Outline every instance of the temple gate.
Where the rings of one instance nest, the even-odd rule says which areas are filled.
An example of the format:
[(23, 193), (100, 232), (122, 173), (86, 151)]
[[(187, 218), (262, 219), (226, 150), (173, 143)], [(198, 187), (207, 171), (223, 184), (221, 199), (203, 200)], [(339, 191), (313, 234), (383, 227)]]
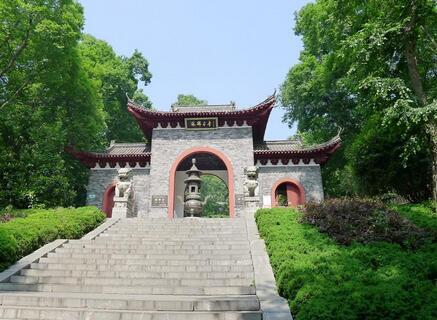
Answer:
[[(132, 101), (128, 100), (128, 109), (139, 125), (148, 143), (112, 143), (106, 150), (99, 152), (80, 151), (69, 148), (69, 152), (91, 170), (88, 188), (87, 204), (104, 208), (109, 216), (111, 211), (111, 188), (117, 183), (118, 169), (129, 168), (131, 173), (133, 216), (143, 216), (177, 218), (183, 217), (183, 176), (187, 165), (194, 156), (201, 171), (219, 176), (228, 185), (230, 217), (238, 216), (247, 207), (267, 207), (285, 205), (289, 206), (300, 205), (307, 201), (323, 201), (323, 189), (320, 168), (340, 146), (341, 142), (339, 135), (324, 143), (307, 147), (297, 140), (265, 141), (264, 136), (269, 116), (276, 102), (275, 94), (253, 107), (245, 109), (236, 109), (235, 104), (196, 106), (173, 106), (171, 111), (165, 112), (146, 109)], [(256, 192), (249, 191), (252, 187), (256, 188)]]

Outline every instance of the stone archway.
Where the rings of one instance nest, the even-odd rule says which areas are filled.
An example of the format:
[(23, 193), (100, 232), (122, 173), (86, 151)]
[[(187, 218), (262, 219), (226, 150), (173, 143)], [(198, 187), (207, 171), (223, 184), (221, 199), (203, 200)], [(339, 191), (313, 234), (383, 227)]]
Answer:
[(216, 157), (221, 160), (224, 164), (226, 168), (227, 174), (227, 184), (229, 192), (229, 214), (232, 219), (235, 215), (235, 200), (234, 181), (234, 177), (233, 168), (231, 162), (227, 156), (223, 153), (215, 148), (207, 147), (194, 147), (189, 149), (188, 149), (179, 154), (175, 161), (174, 161), (170, 170), (169, 179), (169, 193), (168, 202), (169, 200), (168, 209), (168, 216), (170, 219), (174, 218), (175, 206), (175, 182), (176, 172), (180, 164), (189, 157), (193, 157), (197, 154), (209, 154)]
[(271, 194), (271, 206), (276, 207), (280, 206), (279, 201), (279, 195), (284, 194), (286, 200), (286, 206), (292, 206), (303, 205), (305, 202), (305, 192), (303, 186), (297, 181), (293, 179), (289, 178), (284, 178), (276, 181), (272, 187)]
[(111, 218), (112, 216), (112, 212), (114, 204), (115, 187), (115, 183), (113, 183), (106, 188), (103, 198), (102, 211), (106, 213), (107, 218)]

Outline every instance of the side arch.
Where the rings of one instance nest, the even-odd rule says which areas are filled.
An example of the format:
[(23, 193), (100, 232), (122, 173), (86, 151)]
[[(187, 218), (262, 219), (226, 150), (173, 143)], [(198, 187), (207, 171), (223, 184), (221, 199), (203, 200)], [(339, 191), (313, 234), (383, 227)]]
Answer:
[(303, 205), (305, 202), (305, 192), (304, 188), (299, 181), (296, 180), (291, 178), (284, 178), (276, 181), (273, 185), (271, 191), (271, 206), (273, 207), (277, 207), (278, 205), (277, 201), (276, 194), (278, 187), (282, 184), (287, 183), (297, 188), (297, 198), (296, 203), (293, 203), (294, 206), (299, 205)]
[(199, 147), (193, 147), (186, 150), (179, 154), (176, 159), (173, 163), (169, 173), (169, 177), (168, 216), (172, 220), (174, 216), (175, 176), (177, 168), (182, 161), (189, 157), (198, 153), (207, 153), (215, 156), (222, 160), (226, 167), (228, 174), (229, 205), (229, 214), (232, 219), (235, 215), (235, 199), (234, 180), (234, 176), (232, 164), (228, 157), (223, 153), (217, 149), (205, 146)]
[(102, 211), (106, 213), (107, 218), (111, 218), (112, 216), (112, 210), (114, 205), (114, 201), (115, 189), (116, 183), (111, 183), (106, 189), (104, 193), (103, 198)]

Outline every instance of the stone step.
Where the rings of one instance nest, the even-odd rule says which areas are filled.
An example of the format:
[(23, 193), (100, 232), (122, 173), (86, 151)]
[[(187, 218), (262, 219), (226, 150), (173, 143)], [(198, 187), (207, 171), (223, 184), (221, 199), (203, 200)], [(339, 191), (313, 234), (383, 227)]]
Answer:
[(63, 254), (67, 253), (72, 254), (81, 253), (88, 254), (86, 253), (101, 254), (115, 254), (138, 255), (182, 255), (202, 255), (206, 256), (211, 255), (246, 255), (250, 254), (250, 249), (175, 249), (155, 248), (151, 249), (137, 248), (133, 249), (119, 248), (83, 248), (85, 247), (78, 248), (73, 248), (63, 247), (56, 249), (56, 253)]
[(170, 232), (181, 234), (186, 234), (191, 233), (200, 235), (205, 234), (230, 234), (241, 235), (247, 231), (242, 228), (234, 228), (230, 229), (230, 228), (225, 229), (209, 228), (172, 228), (142, 228), (136, 227), (134, 228), (116, 227), (106, 230), (103, 234), (115, 232), (121, 232), (125, 233), (132, 232), (140, 234), (166, 234)]
[(70, 239), (69, 242), (64, 244), (61, 248), (106, 248), (129, 249), (154, 249), (158, 248), (169, 249), (213, 249), (222, 250), (243, 249), (250, 250), (248, 241), (237, 243), (228, 243), (213, 242), (212, 244), (208, 243), (190, 242), (177, 242), (173, 241), (169, 242), (161, 241), (153, 241), (139, 244), (138, 241), (130, 243), (123, 242), (107, 243), (103, 241), (97, 241), (95, 240), (87, 242), (81, 241), (73, 242)]
[(178, 279), (237, 279), (235, 278), (244, 279), (253, 279), (253, 272), (162, 272), (138, 271), (134, 272), (130, 271), (98, 271), (76, 270), (68, 270), (62, 269), (58, 270), (36, 269), (22, 269), (20, 275), (27, 276), (41, 277), (48, 276), (77, 277), (90, 277), (113, 278), (155, 278)]
[(222, 240), (226, 240), (230, 241), (235, 240), (247, 240), (240, 234), (236, 234), (210, 233), (206, 232), (202, 234), (194, 234), (190, 232), (184, 233), (171, 232), (161, 233), (146, 233), (148, 232), (140, 233), (136, 233), (129, 231), (124, 231), (122, 232), (111, 232), (105, 233), (100, 235), (99, 238), (116, 238), (123, 237), (129, 239), (156, 239), (169, 240), (177, 238), (178, 239), (203, 239)]
[(99, 240), (105, 239), (112, 240), (119, 240), (126, 241), (124, 240), (139, 241), (137, 240), (146, 241), (152, 241), (156, 240), (163, 241), (196, 241), (200, 242), (207, 241), (227, 241), (231, 242), (236, 241), (248, 241), (240, 236), (234, 236), (230, 237), (224, 236), (215, 236), (211, 235), (197, 236), (189, 235), (185, 236), (177, 235), (172, 236), (167, 234), (168, 235), (137, 235), (133, 234), (129, 235), (123, 234), (104, 234), (99, 236)]
[(164, 233), (170, 231), (183, 232), (192, 231), (197, 233), (210, 232), (239, 232), (241, 233), (246, 231), (246, 225), (220, 226), (193, 226), (189, 225), (181, 226), (168, 226), (146, 225), (135, 225), (127, 226), (115, 225), (105, 230), (105, 232), (116, 230), (129, 231), (134, 231), (157, 232), (162, 232)]
[(116, 260), (120, 259), (125, 260), (173, 260), (186, 260), (197, 261), (216, 260), (220, 261), (225, 260), (242, 260), (242, 261), (251, 259), (250, 253), (240, 254), (205, 254), (201, 253), (191, 254), (154, 254), (150, 253), (142, 254), (132, 254), (120, 252), (121, 253), (97, 253), (81, 252), (83, 253), (59, 252), (54, 252), (48, 253), (47, 258), (70, 258), (75, 259), (112, 260)]
[(160, 295), (131, 295), (109, 294), (69, 293), (33, 292), (13, 292), (9, 293), (0, 293), (0, 305), (9, 306), (63, 308), (67, 307), (74, 308), (83, 308), (104, 309), (108, 310), (115, 309), (146, 311), (237, 311), (255, 311), (259, 310), (259, 301), (256, 295), (236, 296), (182, 296)]
[(156, 286), (117, 286), (95, 285), (52, 284), (30, 284), (8, 283), (0, 283), (0, 291), (17, 291), (58, 292), (77, 293), (81, 292), (88, 293), (100, 293), (123, 294), (162, 295), (251, 295), (255, 294), (255, 286), (218, 286), (198, 287), (191, 285), (186, 287)]
[(230, 230), (228, 229), (224, 230), (212, 229), (186, 229), (182, 230), (174, 229), (153, 229), (147, 230), (149, 229), (131, 228), (127, 229), (123, 228), (112, 228), (114, 229), (109, 229), (100, 235), (110, 234), (114, 233), (115, 234), (123, 233), (127, 234), (144, 235), (150, 234), (161, 235), (175, 234), (186, 235), (191, 234), (200, 236), (201, 235), (226, 235), (231, 236), (233, 235), (238, 236), (243, 236), (247, 231), (243, 229), (239, 230), (235, 229)]
[(158, 219), (140, 218), (136, 218), (121, 220), (115, 225), (163, 225), (167, 226), (182, 225), (235, 225), (244, 221), (244, 219), (239, 217), (231, 219), (227, 218), (213, 218), (215, 219), (208, 218), (189, 218), (168, 220), (167, 218)]
[(27, 284), (68, 284), (90, 286), (95, 286), (99, 285), (104, 286), (129, 286), (133, 287), (138, 286), (150, 286), (154, 287), (164, 286), (181, 287), (194, 286), (199, 287), (203, 286), (207, 287), (234, 286), (250, 286), (254, 279), (198, 279), (194, 278), (188, 279), (149, 278), (114, 278), (92, 277), (76, 277), (54, 276), (42, 276), (44, 277), (26, 276), (19, 275), (17, 276), (12, 276), (10, 280), (11, 283)]
[(215, 245), (225, 246), (246, 245), (246, 247), (249, 243), (247, 239), (236, 239), (232, 240), (228, 239), (222, 240), (210, 240), (206, 242), (200, 242), (196, 239), (172, 240), (174, 239), (159, 239), (143, 241), (140, 239), (125, 239), (125, 241), (113, 240), (108, 237), (98, 237), (91, 241), (79, 240), (69, 240), (66, 244), (117, 244), (136, 245), (140, 244), (145, 245), (176, 245), (180, 246), (189, 245), (199, 246), (200, 245), (206, 245), (210, 246)]
[(162, 258), (158, 259), (133, 259), (124, 257), (103, 259), (87, 258), (74, 258), (58, 257), (40, 258), (38, 262), (45, 263), (56, 263), (79, 264), (100, 264), (117, 265), (121, 264), (134, 265), (134, 264), (143, 265), (168, 266), (168, 265), (179, 266), (197, 266), (220, 265), (252, 265), (252, 259), (241, 260), (237, 259), (232, 260), (226, 259), (221, 260), (212, 258), (210, 259), (199, 258), (185, 259), (184, 260), (178, 259), (166, 259)]
[(182, 224), (174, 223), (170, 222), (166, 224), (156, 224), (144, 223), (138, 220), (134, 220), (135, 223), (126, 223), (120, 222), (115, 224), (107, 229), (124, 228), (128, 229), (130, 228), (134, 229), (135, 228), (154, 229), (152, 228), (159, 229), (157, 228), (170, 230), (173, 229), (224, 229), (222, 230), (229, 229), (243, 229), (247, 227), (245, 221), (232, 222), (227, 224), (220, 224), (215, 223), (211, 224)]
[(8, 283), (0, 283), (0, 319), (47, 320), (53, 319), (72, 320), (141, 320), (261, 320), (262, 316), (254, 284), (254, 273), (245, 220), (240, 218), (232, 219), (216, 219), (194, 218), (168, 220), (168, 219), (135, 218), (120, 220), (93, 240), (71, 240), (12, 277)]
[(181, 312), (159, 311), (140, 311), (118, 310), (103, 310), (85, 309), (63, 308), (48, 308), (8, 306), (2, 306), (0, 309), (0, 318), (6, 320), (14, 319), (27, 320), (57, 320), (61, 319), (76, 320), (171, 320), (238, 320), (262, 320), (262, 313), (258, 311), (253, 311), (205, 312)]
[(130, 265), (123, 264), (119, 265), (80, 264), (58, 263), (51, 263), (49, 264), (40, 262), (40, 263), (31, 263), (31, 269), (48, 270), (75, 270), (118, 271), (141, 272), (147, 271), (156, 272), (253, 272), (253, 266), (251, 265), (208, 265), (203, 266), (187, 265), (173, 265), (165, 266), (143, 265), (132, 264)]

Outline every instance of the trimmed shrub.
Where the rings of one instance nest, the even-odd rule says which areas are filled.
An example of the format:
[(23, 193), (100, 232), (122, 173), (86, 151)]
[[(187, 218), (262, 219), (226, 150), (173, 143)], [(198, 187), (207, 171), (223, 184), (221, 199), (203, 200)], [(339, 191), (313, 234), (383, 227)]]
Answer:
[(95, 207), (82, 207), (77, 209), (71, 208), (63, 208), (48, 210), (39, 210), (33, 209), (31, 214), (24, 218), (16, 218), (10, 221), (0, 224), (0, 271), (16, 261), (48, 243), (59, 238), (76, 239), (81, 237), (88, 232), (92, 230), (105, 220), (105, 216), (100, 210)]
[(412, 248), (416, 248), (421, 245), (427, 240), (431, 240), (436, 237), (432, 233), (417, 226), (409, 220), (398, 213), (389, 209), (386, 205), (379, 201), (370, 199), (348, 198), (341, 198), (327, 200), (321, 203), (310, 203), (305, 206), (302, 222), (311, 224), (315, 226), (321, 231), (326, 233), (340, 243), (345, 245), (349, 245), (355, 241), (363, 243), (382, 241), (397, 243), (403, 246)]
[(340, 245), (326, 234), (321, 233), (315, 226), (301, 223), (302, 213), (288, 209), (275, 208), (259, 210), (256, 215), (259, 231), (266, 243), (271, 262), (280, 294), (288, 299), (294, 320), (316, 320), (320, 319), (345, 320), (365, 319), (369, 320), (392, 319), (437, 319), (437, 289), (435, 285), (437, 278), (437, 245), (433, 243), (426, 243), (415, 251), (404, 248), (397, 244), (383, 242), (361, 243), (355, 242), (348, 246)]

